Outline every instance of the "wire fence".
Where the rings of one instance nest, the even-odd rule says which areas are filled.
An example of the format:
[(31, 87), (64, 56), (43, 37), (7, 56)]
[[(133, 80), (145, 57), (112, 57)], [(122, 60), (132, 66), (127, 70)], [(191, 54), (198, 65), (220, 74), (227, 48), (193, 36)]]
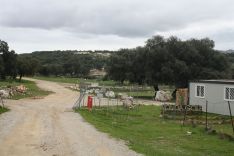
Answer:
[[(169, 106), (166, 106), (168, 105), (162, 106), (162, 115), (166, 118), (177, 120), (180, 120), (183, 126), (187, 124), (195, 126), (204, 126), (205, 130), (209, 132), (216, 133), (226, 134), (230, 135), (234, 135), (234, 123), (233, 118), (234, 106), (234, 102), (232, 101), (208, 101), (207, 99), (203, 98), (190, 98), (189, 100), (191, 105), (178, 106), (174, 105), (168, 110), (164, 108)], [(190, 109), (194, 107), (198, 107), (198, 109)]]
[[(232, 117), (234, 109), (234, 102), (230, 101), (216, 101), (208, 100), (204, 98), (191, 98), (188, 100), (196, 106), (190, 105), (181, 106), (171, 105), (170, 111), (165, 111), (165, 107), (164, 109), (162, 105), (162, 117), (170, 119), (179, 120), (182, 125), (186, 125), (188, 124), (194, 126), (200, 126), (204, 127), (206, 131), (214, 131), (234, 135), (234, 130), (233, 119)], [(107, 114), (112, 113), (117, 109), (126, 109), (137, 108), (136, 111), (139, 110), (139, 106), (143, 104), (141, 97), (143, 92), (151, 91), (152, 93), (152, 88), (145, 86), (112, 86), (110, 87), (102, 86), (99, 88), (94, 88), (90, 89), (83, 87), (83, 93), (81, 92), (84, 96), (81, 99), (77, 100), (79, 103), (79, 108), (84, 106), (88, 106), (87, 102), (90, 95), (91, 96), (92, 102), (92, 110), (93, 112), (97, 111), (101, 108), (105, 110)], [(124, 93), (129, 97), (134, 96), (130, 101), (132, 105), (128, 105), (131, 107), (123, 107), (125, 101), (121, 98), (120, 94)], [(113, 91), (116, 95), (111, 97), (104, 95), (107, 91)], [(105, 92), (102, 92), (102, 97), (97, 90), (102, 91), (104, 90)], [(152, 100), (154, 96), (151, 92)], [(82, 89), (80, 87), (80, 92)]]

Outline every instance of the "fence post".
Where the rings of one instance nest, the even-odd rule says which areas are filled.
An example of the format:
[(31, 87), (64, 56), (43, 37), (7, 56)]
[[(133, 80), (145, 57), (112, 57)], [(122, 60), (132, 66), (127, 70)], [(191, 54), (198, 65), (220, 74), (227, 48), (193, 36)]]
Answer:
[(187, 106), (185, 104), (184, 110), (184, 114), (183, 125), (184, 127), (184, 123), (186, 118), (187, 109)]
[(136, 101), (137, 107), (137, 111), (139, 111), (139, 94), (140, 88), (139, 90), (139, 85), (137, 85), (137, 90), (136, 88), (137, 96), (137, 103)]
[(230, 105), (230, 101), (228, 101), (229, 110), (231, 122), (232, 123), (233, 135), (234, 133), (234, 127), (233, 122), (231, 109)]
[(176, 105), (174, 105), (173, 110), (173, 120), (175, 120), (176, 112)]
[(100, 109), (101, 98), (100, 96), (99, 99), (99, 107)]
[(208, 130), (208, 126), (207, 117), (207, 113), (208, 105), (208, 101), (206, 99), (206, 130)]
[(84, 95), (82, 103), (83, 108), (84, 107), (85, 97), (85, 95)]
[(118, 108), (118, 99), (119, 97), (117, 95), (117, 110)]
[(108, 97), (108, 107), (109, 109), (109, 105), (110, 99), (108, 95)]
[(136, 102), (138, 106), (138, 104), (139, 92), (139, 86), (137, 84), (136, 89), (136, 93), (137, 97), (136, 95)]

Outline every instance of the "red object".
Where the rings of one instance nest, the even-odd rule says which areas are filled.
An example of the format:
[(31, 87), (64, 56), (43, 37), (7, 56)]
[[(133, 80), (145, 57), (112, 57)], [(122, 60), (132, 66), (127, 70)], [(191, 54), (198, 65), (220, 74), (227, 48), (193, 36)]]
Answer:
[(90, 111), (92, 108), (93, 101), (92, 96), (88, 96), (88, 99), (87, 106)]

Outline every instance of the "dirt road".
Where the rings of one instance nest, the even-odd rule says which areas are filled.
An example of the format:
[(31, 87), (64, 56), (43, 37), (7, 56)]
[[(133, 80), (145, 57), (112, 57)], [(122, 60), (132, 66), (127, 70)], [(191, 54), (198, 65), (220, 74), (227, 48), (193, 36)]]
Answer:
[(34, 80), (37, 82), (38, 86), (44, 89), (53, 91), (54, 93), (42, 99), (23, 99), (15, 101), (13, 100), (8, 100), (7, 105), (12, 111), (0, 115), (0, 156), (97, 156), (128, 156), (137, 155), (136, 153), (128, 149), (124, 142), (110, 137), (106, 134), (99, 132), (91, 125), (84, 121), (78, 113), (71, 112), (71, 108), (73, 104), (78, 96), (78, 93), (67, 89), (56, 83), (38, 80)]

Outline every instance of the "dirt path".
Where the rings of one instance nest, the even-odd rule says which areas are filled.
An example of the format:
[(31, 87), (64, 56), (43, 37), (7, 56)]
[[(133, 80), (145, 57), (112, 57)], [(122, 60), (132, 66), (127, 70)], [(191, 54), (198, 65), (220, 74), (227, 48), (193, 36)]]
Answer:
[(99, 132), (91, 125), (84, 121), (78, 113), (71, 112), (71, 108), (78, 95), (77, 93), (65, 88), (59, 84), (47, 81), (35, 80), (41, 88), (55, 92), (55, 93), (48, 96), (42, 99), (23, 99), (15, 101), (11, 100), (7, 100), (7, 106), (10, 107), (11, 111), (3, 114), (0, 117), (0, 156), (75, 156), (96, 156), (94, 155), (103, 156), (127, 156), (138, 155), (129, 149), (124, 143), (125, 142), (111, 138), (106, 134)]

